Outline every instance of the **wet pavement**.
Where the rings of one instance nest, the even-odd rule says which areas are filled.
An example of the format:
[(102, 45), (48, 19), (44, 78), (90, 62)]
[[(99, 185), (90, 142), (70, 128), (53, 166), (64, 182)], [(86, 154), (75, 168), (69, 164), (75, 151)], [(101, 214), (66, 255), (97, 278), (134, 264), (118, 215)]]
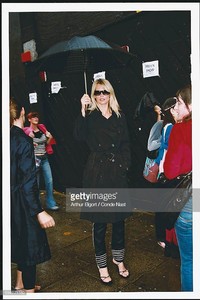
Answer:
[[(42, 285), (41, 293), (86, 293), (84, 299), (88, 294), (88, 299), (95, 296), (96, 292), (101, 293), (124, 292), (122, 293), (139, 292), (175, 292), (180, 291), (180, 259), (175, 259), (171, 257), (165, 257), (163, 250), (157, 243), (155, 237), (154, 214), (145, 212), (135, 212), (127, 219), (125, 224), (126, 236), (126, 242), (125, 265), (129, 269), (130, 275), (127, 279), (122, 278), (118, 273), (116, 267), (112, 262), (110, 239), (111, 233), (111, 224), (108, 224), (108, 228), (106, 237), (107, 241), (107, 246), (108, 266), (113, 282), (113, 286), (105, 286), (100, 282), (98, 270), (96, 266), (92, 241), (91, 222), (84, 220), (80, 220), (78, 212), (72, 212), (66, 211), (66, 196), (64, 193), (54, 192), (55, 198), (60, 207), (59, 211), (48, 211), (54, 218), (56, 223), (56, 227), (47, 229), (47, 233), (52, 255), (52, 259), (37, 266), (37, 283)], [(14, 286), (15, 282), (16, 265), (12, 264), (11, 270), (12, 286)], [(41, 198), (44, 204), (44, 192), (41, 192)], [(61, 299), (68, 299), (68, 297), (60, 298)]]

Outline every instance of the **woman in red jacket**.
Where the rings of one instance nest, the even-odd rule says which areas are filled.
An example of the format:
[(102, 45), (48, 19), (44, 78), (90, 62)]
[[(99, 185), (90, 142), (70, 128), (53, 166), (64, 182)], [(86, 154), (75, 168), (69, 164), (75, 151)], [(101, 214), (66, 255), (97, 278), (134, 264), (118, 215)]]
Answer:
[[(165, 160), (164, 165), (164, 172), (165, 176), (169, 179), (173, 179), (179, 175), (189, 173), (192, 169), (192, 120), (191, 116), (192, 112), (191, 95), (191, 87), (192, 86), (188, 85), (181, 89), (177, 93), (177, 100), (178, 100), (174, 109), (178, 112), (178, 123), (175, 124), (172, 129), (169, 140), (168, 149)], [(177, 237), (179, 247), (181, 262), (181, 291), (193, 291), (193, 265), (192, 226), (192, 196), (190, 198), (182, 210), (175, 224), (175, 229)]]

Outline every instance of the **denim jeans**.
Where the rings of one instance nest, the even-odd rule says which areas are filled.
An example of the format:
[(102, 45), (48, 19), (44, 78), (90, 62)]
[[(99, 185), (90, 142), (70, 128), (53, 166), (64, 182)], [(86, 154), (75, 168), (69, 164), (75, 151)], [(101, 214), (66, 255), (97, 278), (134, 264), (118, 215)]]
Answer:
[(192, 233), (192, 196), (182, 210), (175, 224), (175, 229), (177, 237), (179, 247), (181, 262), (181, 267), (180, 271), (181, 275), (181, 290), (184, 291), (193, 291), (193, 254)]
[(49, 208), (53, 207), (53, 206), (57, 205), (53, 195), (53, 181), (51, 169), (48, 159), (47, 155), (43, 156), (42, 155), (41, 160), (40, 167), (37, 173), (37, 180), (39, 188), (40, 186), (40, 173), (42, 169), (42, 172), (44, 177), (46, 193), (46, 207)]

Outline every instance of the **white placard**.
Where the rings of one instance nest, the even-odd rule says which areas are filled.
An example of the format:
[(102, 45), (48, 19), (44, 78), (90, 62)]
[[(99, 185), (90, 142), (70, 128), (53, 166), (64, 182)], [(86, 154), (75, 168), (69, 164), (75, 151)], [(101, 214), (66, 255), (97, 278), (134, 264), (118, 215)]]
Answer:
[(33, 93), (29, 93), (29, 100), (30, 104), (37, 103), (37, 93), (35, 92)]
[(61, 88), (61, 81), (57, 81), (55, 82), (51, 82), (51, 93), (58, 93)]
[(154, 61), (146, 62), (142, 63), (143, 71), (143, 78), (150, 77), (159, 76), (159, 67), (158, 60), (156, 60)]
[(93, 75), (93, 79), (96, 80), (101, 79), (105, 79), (105, 71), (100, 72), (96, 73)]
[(30, 51), (31, 55), (31, 61), (33, 61), (37, 59), (38, 55), (36, 48), (36, 43), (34, 39), (33, 39), (29, 41), (28, 41), (23, 44), (23, 48), (24, 52)]

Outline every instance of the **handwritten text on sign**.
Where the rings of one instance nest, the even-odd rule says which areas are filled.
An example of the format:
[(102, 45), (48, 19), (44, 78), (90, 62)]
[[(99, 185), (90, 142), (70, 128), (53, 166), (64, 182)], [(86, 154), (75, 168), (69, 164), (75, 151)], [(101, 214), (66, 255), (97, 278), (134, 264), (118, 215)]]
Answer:
[(159, 76), (159, 69), (158, 60), (155, 61), (145, 62), (142, 64), (143, 70), (143, 78), (157, 76)]

